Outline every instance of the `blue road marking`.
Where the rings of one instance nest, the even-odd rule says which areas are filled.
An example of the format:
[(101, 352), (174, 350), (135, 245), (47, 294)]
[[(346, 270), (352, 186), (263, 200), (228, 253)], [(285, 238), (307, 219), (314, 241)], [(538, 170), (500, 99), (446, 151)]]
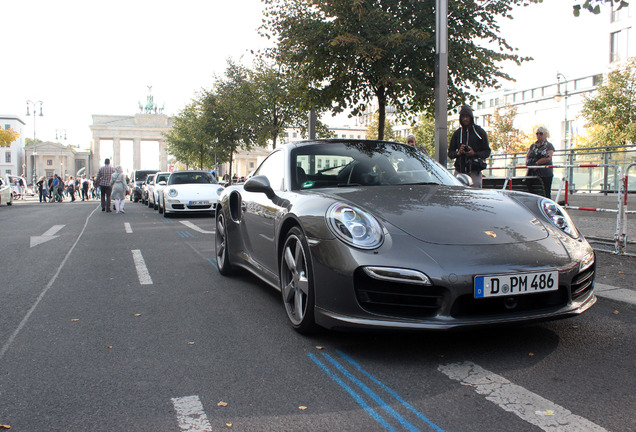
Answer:
[(402, 398), (393, 390), (388, 387), (380, 381), (361, 368), (361, 366), (350, 357), (342, 352), (341, 351), (337, 351), (339, 355), (345, 359), (349, 363), (355, 367), (359, 372), (363, 374), (380, 387), (392, 396), (405, 407), (410, 411), (414, 413), (419, 419), (427, 423), (431, 428), (437, 432), (446, 432), (438, 426), (429, 419), (423, 414), (421, 413), (410, 404)]
[(217, 270), (218, 272), (218, 267), (215, 261), (211, 260), (213, 259), (208, 258), (207, 261), (209, 261)]
[[(373, 400), (385, 411), (400, 423), (406, 429), (411, 432), (419, 432), (419, 429), (405, 419), (370, 388), (354, 376), (343, 366), (332, 357), (324, 352), (323, 356), (329, 360), (332, 364), (337, 369), (346, 377), (355, 384), (366, 394)], [(374, 380), (378, 383), (380, 381)]]
[(323, 363), (313, 354), (309, 353), (308, 356), (333, 380), (337, 383), (354, 398), (357, 403), (379, 423), (387, 430), (392, 431), (396, 430), (380, 415), (363, 400), (363, 398), (350, 387), (337, 376), (329, 370), (327, 366)]

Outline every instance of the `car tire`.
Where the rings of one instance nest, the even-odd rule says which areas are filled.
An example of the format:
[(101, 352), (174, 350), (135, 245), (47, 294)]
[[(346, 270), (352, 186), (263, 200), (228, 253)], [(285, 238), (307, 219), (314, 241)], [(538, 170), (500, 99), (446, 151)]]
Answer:
[(160, 201), (158, 205), (158, 210), (159, 214), (163, 214), (164, 212), (164, 208), (162, 207)]
[(219, 273), (225, 276), (231, 275), (235, 271), (230, 261), (229, 255), (225, 216), (222, 211), (218, 211), (216, 216), (215, 249), (216, 262)]
[(158, 202), (156, 199), (153, 203), (153, 206), (154, 210), (158, 210), (159, 206), (158, 208)]
[(280, 285), (283, 303), (290, 323), (297, 332), (304, 334), (313, 333), (317, 328), (314, 315), (315, 297), (312, 265), (307, 241), (300, 227), (292, 227), (286, 236), (280, 259)]

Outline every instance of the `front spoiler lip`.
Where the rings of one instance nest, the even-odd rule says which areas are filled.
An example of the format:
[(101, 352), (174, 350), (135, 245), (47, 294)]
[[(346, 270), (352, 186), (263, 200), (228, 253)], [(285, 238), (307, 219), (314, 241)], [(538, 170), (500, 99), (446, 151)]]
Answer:
[(482, 317), (470, 319), (457, 319), (450, 317), (442, 317), (420, 320), (392, 319), (388, 317), (379, 315), (375, 318), (370, 316), (364, 317), (359, 317), (343, 315), (317, 307), (315, 309), (315, 318), (318, 325), (330, 329), (413, 330), (420, 330), (437, 331), (483, 327), (548, 321), (562, 319), (580, 315), (594, 305), (597, 299), (592, 290), (585, 298), (580, 301), (573, 302), (559, 309), (547, 312), (528, 313), (512, 316)]

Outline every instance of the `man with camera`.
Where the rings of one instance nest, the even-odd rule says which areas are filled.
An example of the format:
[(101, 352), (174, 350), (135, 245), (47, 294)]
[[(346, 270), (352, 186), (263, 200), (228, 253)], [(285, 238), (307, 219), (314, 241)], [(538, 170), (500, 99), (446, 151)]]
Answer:
[(453, 133), (448, 150), (448, 157), (454, 160), (455, 174), (460, 173), (467, 174), (472, 178), (474, 188), (482, 188), (482, 178), (481, 171), (487, 167), (486, 160), (490, 155), (491, 151), (488, 141), (487, 134), (484, 129), (474, 123), (474, 117), (472, 109), (468, 106), (463, 106), (460, 111), (460, 127)]

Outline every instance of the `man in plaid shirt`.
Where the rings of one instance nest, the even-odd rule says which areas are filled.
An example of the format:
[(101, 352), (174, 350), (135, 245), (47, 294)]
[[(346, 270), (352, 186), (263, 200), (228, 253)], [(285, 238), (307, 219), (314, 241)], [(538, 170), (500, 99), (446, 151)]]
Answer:
[(110, 161), (107, 157), (105, 160), (105, 165), (100, 168), (97, 175), (95, 182), (95, 187), (99, 187), (101, 192), (101, 203), (102, 211), (111, 212), (111, 196), (112, 188), (110, 184), (111, 177), (116, 170), (110, 165)]

